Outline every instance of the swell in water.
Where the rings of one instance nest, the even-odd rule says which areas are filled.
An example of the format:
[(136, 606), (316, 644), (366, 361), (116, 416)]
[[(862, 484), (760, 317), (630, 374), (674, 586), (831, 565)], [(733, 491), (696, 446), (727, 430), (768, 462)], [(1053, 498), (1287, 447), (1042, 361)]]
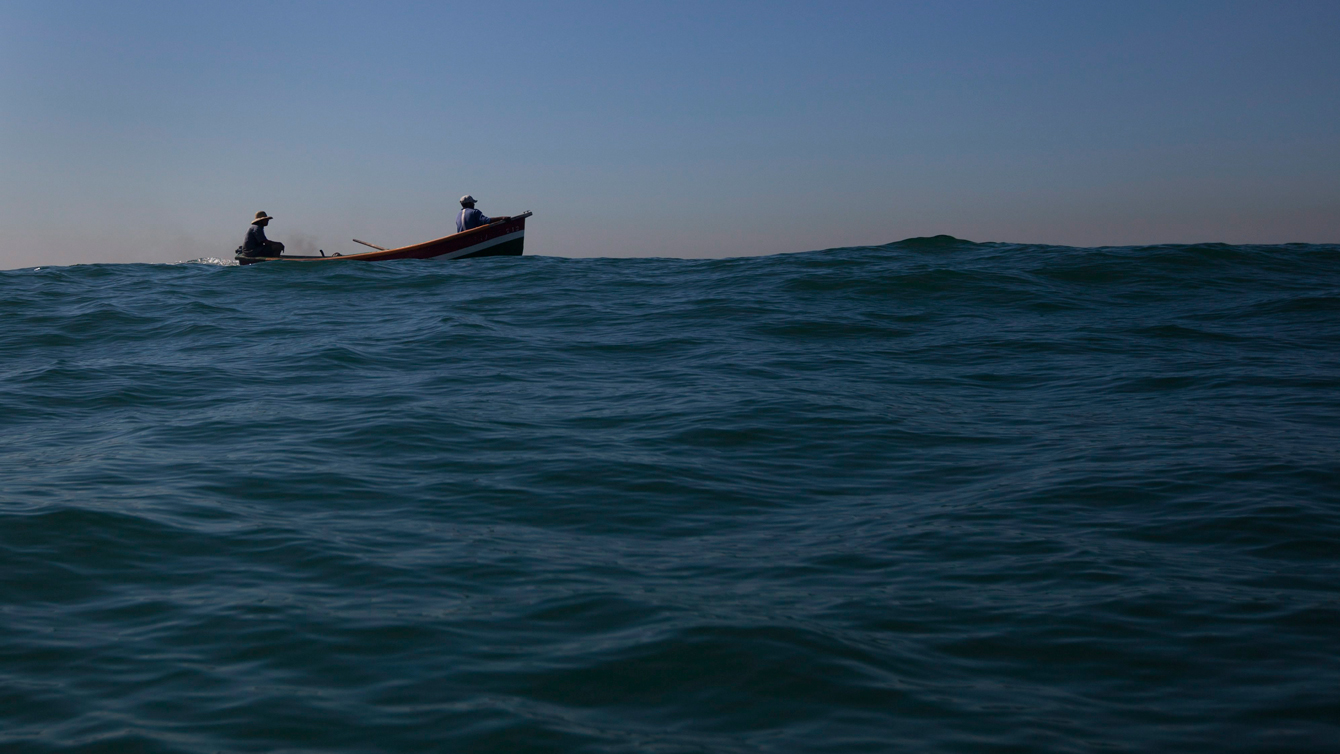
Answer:
[(332, 265), (99, 265), (0, 272), (0, 749), (38, 752), (411, 752), (1333, 751), (1340, 729), (1340, 247), (1329, 245), (1078, 248), (972, 243), (941, 236), (880, 246), (728, 260), (505, 258)]

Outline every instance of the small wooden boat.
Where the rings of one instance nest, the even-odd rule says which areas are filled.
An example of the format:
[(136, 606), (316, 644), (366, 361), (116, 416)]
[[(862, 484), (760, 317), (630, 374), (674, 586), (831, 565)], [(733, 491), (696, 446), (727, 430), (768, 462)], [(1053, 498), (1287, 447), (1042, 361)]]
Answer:
[(532, 213), (528, 211), (511, 218), (420, 244), (392, 249), (376, 247), (376, 251), (345, 255), (317, 256), (282, 255), (274, 257), (250, 257), (238, 255), (236, 260), (242, 265), (276, 261), (313, 262), (336, 261), (377, 261), (401, 259), (456, 259), (489, 256), (520, 256), (523, 252), (525, 221)]

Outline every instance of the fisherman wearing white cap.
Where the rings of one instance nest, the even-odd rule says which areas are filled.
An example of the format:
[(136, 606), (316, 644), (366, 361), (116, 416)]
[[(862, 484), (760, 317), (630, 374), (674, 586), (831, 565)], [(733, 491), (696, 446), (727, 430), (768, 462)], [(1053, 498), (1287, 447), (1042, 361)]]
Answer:
[(474, 207), (476, 200), (470, 195), (465, 195), (459, 200), (462, 208), (457, 218), (457, 230), (461, 232), (492, 223), (508, 220), (510, 217), (489, 218)]
[(264, 211), (257, 212), (253, 221), (245, 236), (244, 244), (237, 251), (237, 256), (258, 257), (278, 257), (285, 247), (281, 242), (267, 240), (264, 229), (272, 218)]

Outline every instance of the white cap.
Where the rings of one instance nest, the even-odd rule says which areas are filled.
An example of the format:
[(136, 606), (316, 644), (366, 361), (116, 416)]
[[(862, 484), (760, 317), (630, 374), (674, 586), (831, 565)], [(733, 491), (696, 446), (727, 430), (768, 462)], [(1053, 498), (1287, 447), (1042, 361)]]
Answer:
[(473, 196), (467, 194), (461, 197), (460, 202), (462, 204), (472, 204), (476, 202)]

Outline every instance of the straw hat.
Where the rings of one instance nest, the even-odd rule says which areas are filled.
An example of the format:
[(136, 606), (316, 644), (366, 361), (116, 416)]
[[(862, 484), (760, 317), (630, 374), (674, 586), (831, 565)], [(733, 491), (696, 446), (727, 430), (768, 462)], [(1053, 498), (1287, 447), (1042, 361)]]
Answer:
[(476, 201), (473, 196), (467, 194), (467, 195), (461, 197), (460, 202), (463, 206), (466, 205), (472, 205), (476, 203)]
[(273, 217), (267, 215), (266, 211), (258, 211), (255, 216), (255, 218), (251, 223), (253, 224), (274, 219)]

